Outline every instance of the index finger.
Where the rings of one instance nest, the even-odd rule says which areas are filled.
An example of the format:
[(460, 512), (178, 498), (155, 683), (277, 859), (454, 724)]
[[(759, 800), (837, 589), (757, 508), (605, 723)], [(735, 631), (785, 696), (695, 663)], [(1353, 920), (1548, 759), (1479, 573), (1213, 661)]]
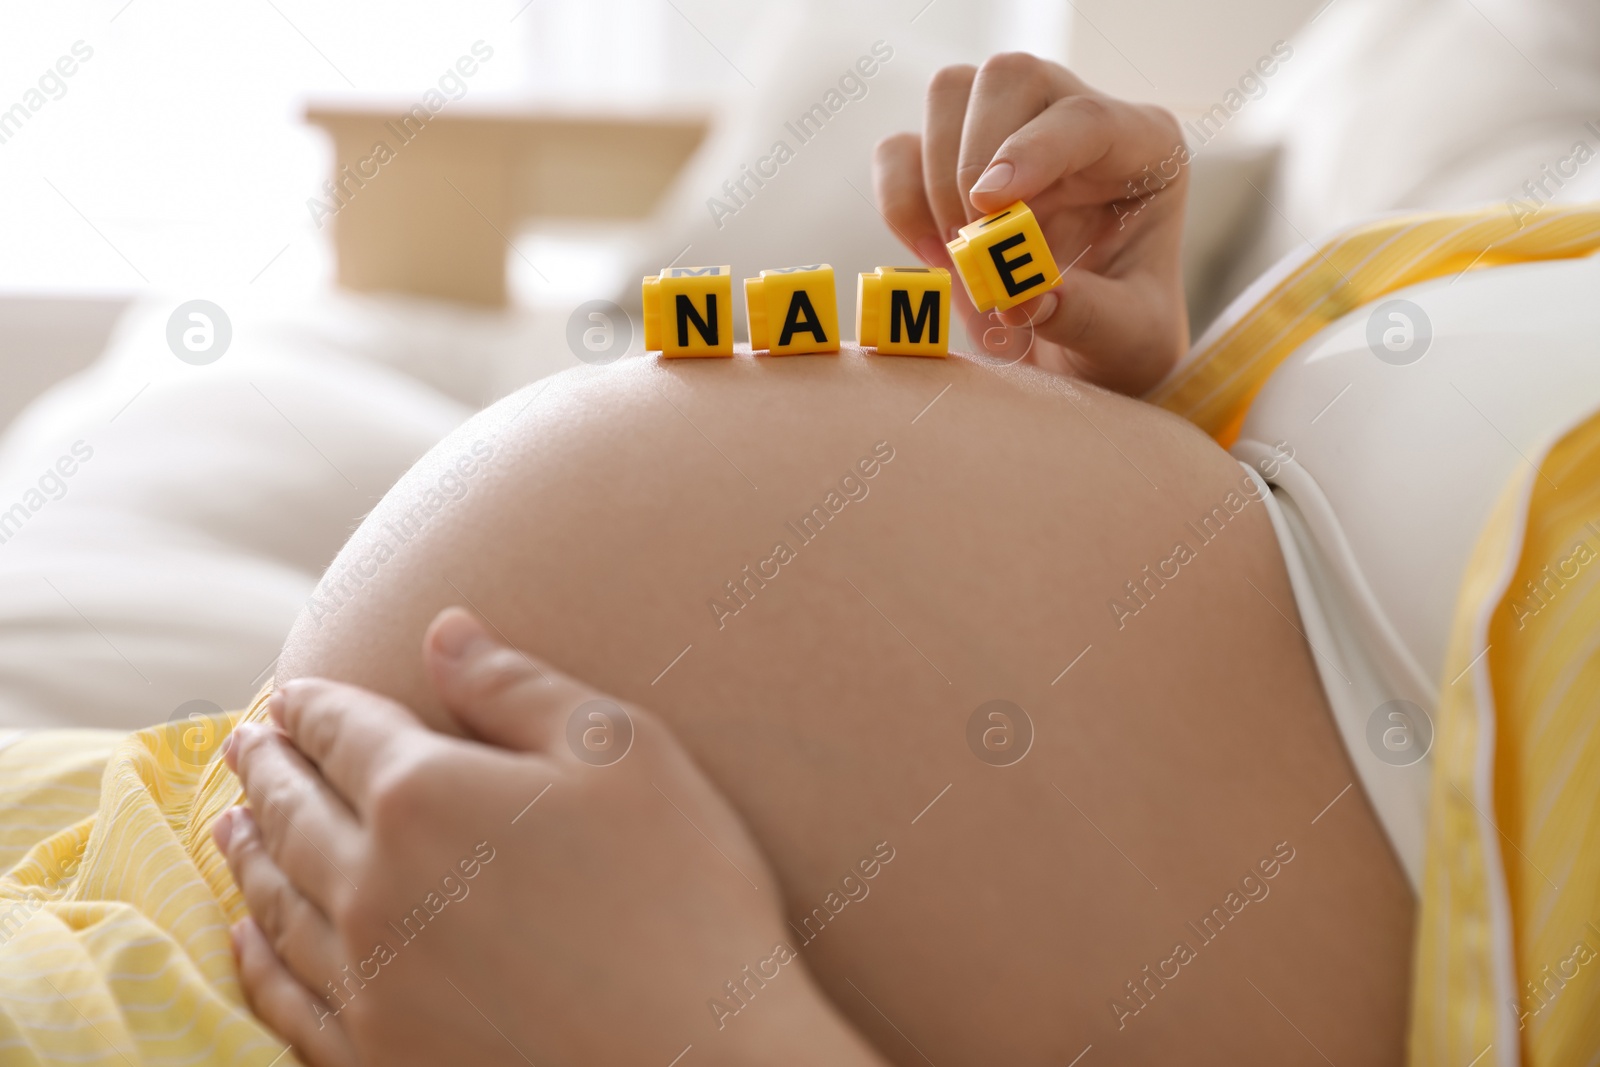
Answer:
[(318, 678), (301, 678), (285, 683), (269, 699), (269, 711), (304, 756), (319, 768), (325, 780), (358, 816), (365, 818), (375, 770), (390, 765), (394, 745), (409, 732), (427, 730), (410, 710), (395, 702), (359, 687)]
[[(1018, 199), (1027, 200), (1065, 176), (1076, 176), (1089, 182), (1073, 195), (1073, 202), (1096, 203), (1155, 194), (1178, 177), (1188, 158), (1181, 131), (1173, 117), (1162, 109), (1087, 93), (1061, 97), (999, 144), (988, 163), (991, 173), (968, 193), (975, 206), (995, 211)], [(1172, 163), (1180, 167), (1171, 174), (1164, 173)], [(1142, 195), (1136, 180), (1145, 187)]]
[(971, 190), (1005, 140), (1051, 106), (1055, 100), (1083, 89), (1082, 83), (1063, 68), (1026, 54), (1006, 53), (991, 57), (980, 67), (974, 81), (961, 134), (955, 181), (968, 222), (987, 214), (971, 203)]

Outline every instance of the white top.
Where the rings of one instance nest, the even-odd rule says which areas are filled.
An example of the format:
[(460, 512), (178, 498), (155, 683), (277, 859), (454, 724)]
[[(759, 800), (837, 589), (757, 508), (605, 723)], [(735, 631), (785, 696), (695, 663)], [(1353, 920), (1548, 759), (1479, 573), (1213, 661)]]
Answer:
[[(1269, 503), (1304, 624), (1330, 704), (1356, 769), (1415, 887), (1420, 886), (1433, 716), (1442, 688), (1456, 682), (1441, 676), (1462, 574), (1493, 504), (1516, 469), (1542, 454), (1551, 440), (1600, 404), (1600, 258), (1498, 267), (1417, 285), (1353, 312), (1304, 345), (1273, 373), (1248, 413), (1232, 454), (1264, 473), (1273, 490)], [(1423, 708), (1430, 720), (1417, 723), (1415, 712), (1396, 700)]]

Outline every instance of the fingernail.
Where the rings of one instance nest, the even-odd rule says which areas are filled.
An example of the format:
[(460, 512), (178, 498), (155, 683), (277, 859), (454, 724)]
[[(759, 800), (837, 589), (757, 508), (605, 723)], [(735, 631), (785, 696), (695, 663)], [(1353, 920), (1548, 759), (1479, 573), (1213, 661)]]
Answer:
[(1047, 321), (1056, 311), (1059, 304), (1059, 298), (1055, 292), (1051, 291), (1042, 296), (1031, 320), (1036, 325)]
[(282, 688), (274, 689), (266, 704), (267, 711), (272, 720), (281, 724), (285, 698)]
[(1008, 162), (1002, 161), (991, 164), (983, 173), (971, 189), (972, 193), (986, 193), (1002, 190), (1011, 183), (1015, 173), (1014, 166)]
[(925, 262), (931, 264), (941, 264), (948, 261), (948, 254), (945, 245), (932, 236), (924, 238), (917, 242), (916, 247), (920, 258)]
[(496, 644), (487, 632), (472, 614), (462, 609), (454, 609), (445, 611), (435, 625), (433, 640), (436, 650), (445, 657), (453, 659), (463, 659), (477, 655)]
[(243, 952), (243, 929), (250, 920), (244, 919), (230, 926), (229, 931), (233, 950), (236, 960)]

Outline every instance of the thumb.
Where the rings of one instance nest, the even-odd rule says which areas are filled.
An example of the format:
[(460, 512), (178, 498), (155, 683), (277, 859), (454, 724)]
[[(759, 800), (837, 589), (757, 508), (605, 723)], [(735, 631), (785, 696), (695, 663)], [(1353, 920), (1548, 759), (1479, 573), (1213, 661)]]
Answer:
[(430, 626), (424, 639), (424, 660), (440, 700), (453, 717), (469, 734), (489, 744), (516, 751), (549, 752), (562, 742), (566, 721), (573, 709), (600, 696), (592, 690), (508, 644), (487, 629), (475, 614), (457, 606), (442, 610)]

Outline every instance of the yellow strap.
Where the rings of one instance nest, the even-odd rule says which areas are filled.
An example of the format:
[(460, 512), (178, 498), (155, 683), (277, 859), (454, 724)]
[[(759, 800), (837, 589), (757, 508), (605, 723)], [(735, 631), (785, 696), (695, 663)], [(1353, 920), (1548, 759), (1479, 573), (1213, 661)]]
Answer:
[(1390, 292), (1434, 278), (1505, 264), (1585, 256), (1600, 247), (1600, 205), (1548, 207), (1519, 219), (1500, 205), (1467, 212), (1395, 215), (1342, 232), (1285, 274), (1262, 298), (1198, 349), (1145, 398), (1190, 420), (1227, 447), (1234, 441), (1249, 405), (1267, 378), (1291, 353), (1330, 323)]

